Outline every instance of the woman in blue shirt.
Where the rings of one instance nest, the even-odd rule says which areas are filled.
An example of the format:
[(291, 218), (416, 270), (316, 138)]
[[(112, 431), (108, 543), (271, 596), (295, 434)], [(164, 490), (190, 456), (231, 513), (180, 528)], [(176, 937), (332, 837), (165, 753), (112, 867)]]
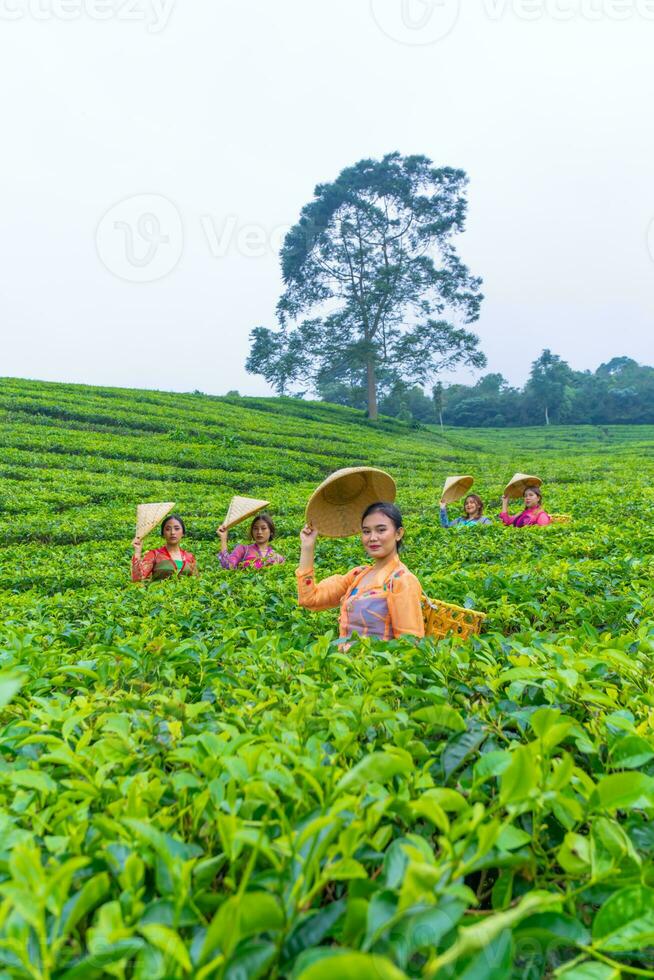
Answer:
[(477, 525), (490, 525), (492, 522), (489, 518), (483, 515), (483, 500), (476, 494), (468, 494), (464, 500), (464, 512), (462, 516), (458, 517), (451, 521), (448, 518), (446, 505), (442, 499), (440, 503), (440, 522), (442, 527), (468, 526)]

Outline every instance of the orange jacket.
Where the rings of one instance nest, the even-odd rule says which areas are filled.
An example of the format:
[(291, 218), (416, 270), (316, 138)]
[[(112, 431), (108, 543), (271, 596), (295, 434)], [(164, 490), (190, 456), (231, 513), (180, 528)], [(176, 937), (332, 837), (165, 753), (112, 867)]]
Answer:
[[(366, 583), (364, 595), (373, 589), (383, 592), (387, 602), (388, 613), (383, 628), (383, 639), (390, 639), (405, 635), (424, 637), (424, 624), (421, 603), (422, 590), (419, 581), (396, 556), (393, 562)], [(350, 598), (353, 591), (365, 575), (370, 572), (371, 566), (358, 566), (344, 575), (333, 575), (319, 583), (315, 579), (314, 568), (296, 570), (299, 605), (318, 611), (340, 606), (339, 624), (341, 637), (349, 637), (352, 631), (350, 613), (353, 604), (356, 600)]]

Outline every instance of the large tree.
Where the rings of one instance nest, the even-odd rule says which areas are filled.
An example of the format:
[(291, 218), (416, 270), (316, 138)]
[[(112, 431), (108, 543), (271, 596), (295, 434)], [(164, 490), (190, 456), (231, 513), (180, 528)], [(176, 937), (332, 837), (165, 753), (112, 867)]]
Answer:
[(530, 376), (525, 388), (525, 394), (528, 400), (533, 403), (536, 409), (543, 412), (545, 424), (549, 425), (552, 419), (559, 422), (563, 411), (570, 403), (574, 395), (572, 384), (574, 377), (574, 373), (566, 362), (559, 355), (553, 354), (550, 349), (545, 349), (533, 364)]
[(289, 230), (280, 253), (285, 290), (278, 303), (279, 332), (258, 326), (251, 336), (252, 344), (246, 367), (251, 373), (261, 373), (275, 384), (275, 363), (284, 369), (284, 388), (292, 378), (313, 384), (328, 377), (332, 385), (360, 375), (365, 385), (368, 416), (376, 419), (378, 378), (381, 373), (391, 382), (426, 383), (441, 371), (462, 364), (482, 368), (486, 362), (475, 335), (464, 328), (479, 317), (481, 280), (472, 276), (458, 257), (451, 239), (464, 229), (467, 177), (462, 170), (435, 167), (425, 156), (401, 156), (397, 151), (379, 160), (363, 160), (344, 170), (333, 183), (317, 185), (313, 200), (303, 208), (298, 223)]

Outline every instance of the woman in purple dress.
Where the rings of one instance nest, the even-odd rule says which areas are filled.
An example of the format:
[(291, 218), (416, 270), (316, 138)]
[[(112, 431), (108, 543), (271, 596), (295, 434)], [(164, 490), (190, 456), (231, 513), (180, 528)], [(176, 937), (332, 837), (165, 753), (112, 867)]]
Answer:
[(266, 566), (283, 563), (285, 560), (283, 556), (273, 550), (269, 543), (275, 538), (275, 525), (270, 515), (265, 512), (256, 516), (251, 523), (249, 534), (252, 543), (238, 545), (232, 552), (228, 552), (228, 531), (222, 524), (217, 531), (221, 544), (219, 559), (223, 569), (261, 569)]

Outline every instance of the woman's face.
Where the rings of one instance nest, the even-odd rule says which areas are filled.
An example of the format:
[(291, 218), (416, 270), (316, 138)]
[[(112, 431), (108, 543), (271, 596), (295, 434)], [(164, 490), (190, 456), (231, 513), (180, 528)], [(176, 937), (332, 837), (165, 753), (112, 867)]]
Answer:
[(476, 501), (471, 497), (467, 497), (464, 502), (464, 508), (466, 513), (469, 517), (473, 518), (477, 516), (478, 505)]
[(167, 545), (178, 545), (184, 535), (183, 527), (177, 519), (171, 519), (164, 524), (163, 535)]
[(362, 543), (368, 555), (375, 559), (383, 559), (396, 551), (397, 544), (404, 535), (404, 528), (396, 529), (394, 523), (382, 511), (375, 511), (366, 516), (362, 523), (361, 533)]
[(270, 538), (270, 529), (267, 523), (263, 520), (256, 520), (252, 528), (252, 538), (255, 544), (260, 545), (267, 544)]
[(539, 504), (539, 499), (538, 495), (535, 491), (531, 489), (527, 489), (524, 494), (524, 500), (526, 509), (531, 509)]

